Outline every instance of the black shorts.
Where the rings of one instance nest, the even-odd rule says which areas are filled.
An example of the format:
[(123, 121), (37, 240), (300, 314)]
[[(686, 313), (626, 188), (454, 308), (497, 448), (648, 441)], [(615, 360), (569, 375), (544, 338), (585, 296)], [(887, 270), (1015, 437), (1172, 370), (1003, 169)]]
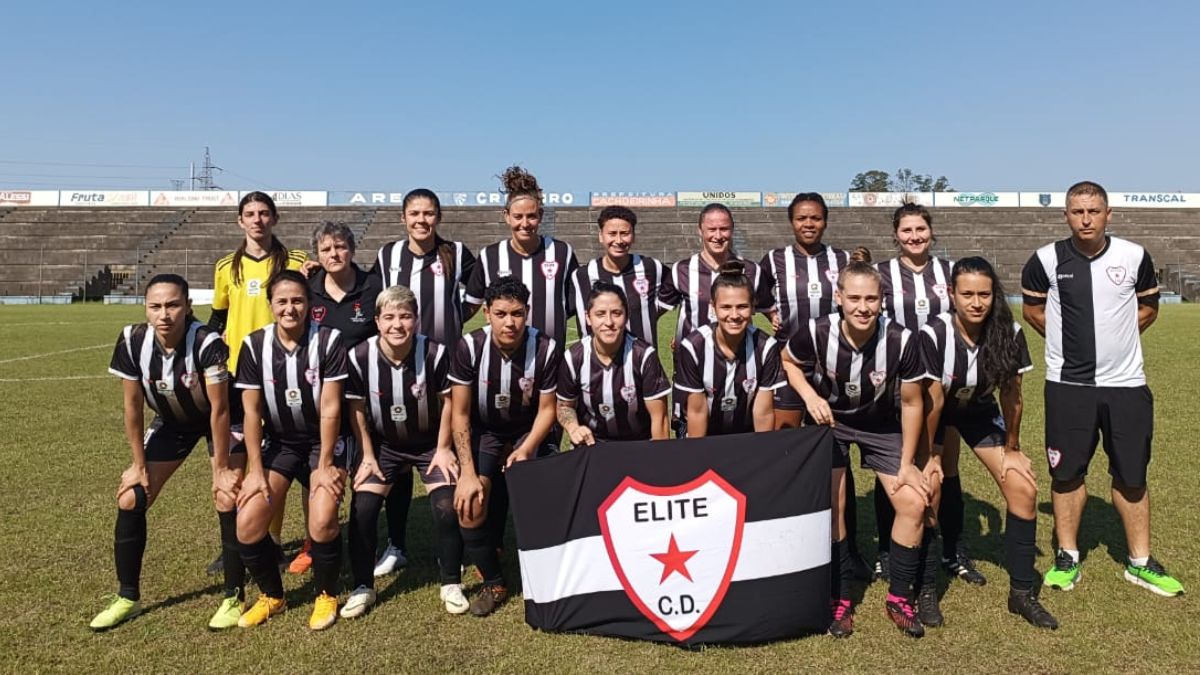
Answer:
[(1123, 388), (1068, 385), (1047, 381), (1045, 387), (1046, 451), (1052, 479), (1063, 483), (1084, 477), (1102, 434), (1104, 450), (1110, 460), (1109, 473), (1123, 485), (1136, 488), (1145, 486), (1153, 435), (1153, 396), (1147, 386)]
[(989, 405), (977, 406), (965, 409), (953, 409), (943, 411), (934, 440), (936, 446), (942, 446), (947, 426), (957, 430), (961, 439), (972, 449), (987, 447), (1003, 447), (1007, 438), (1007, 432), (1002, 413), (998, 405), (994, 401)]
[(776, 410), (794, 411), (805, 411), (806, 407), (798, 392), (794, 388), (786, 384), (784, 386), (776, 388), (773, 392), (773, 396), (774, 406)]
[[(293, 442), (284, 442), (277, 439), (264, 439), (262, 462), (264, 469), (276, 472), (289, 480), (296, 480), (307, 490), (310, 486), (310, 473), (316, 468), (320, 455), (320, 445), (300, 444)], [(351, 452), (345, 438), (339, 438), (335, 447), (333, 464), (338, 468), (345, 469)]]
[(436, 448), (432, 445), (421, 448), (410, 448), (403, 451), (393, 449), (385, 445), (379, 445), (376, 449), (378, 463), (386, 485), (394, 485), (398, 479), (412, 480), (407, 476), (411, 470), (415, 469), (427, 491), (446, 486), (453, 486), (455, 482), (452, 477), (444, 475), (440, 469), (436, 468), (429, 473), (430, 464), (434, 456)]
[(898, 474), (902, 452), (902, 435), (899, 425), (885, 427), (879, 431), (865, 431), (840, 421), (833, 428), (835, 442), (834, 447), (833, 468), (848, 468), (851, 444), (858, 445), (861, 457), (861, 465), (884, 475), (894, 476)]
[[(213, 456), (214, 450), (211, 437), (207, 430), (183, 430), (167, 427), (161, 417), (156, 416), (152, 421), (144, 436), (144, 453), (147, 462), (169, 462), (182, 460), (189, 456), (194, 447), (201, 438), (205, 439), (209, 457)], [(245, 446), (239, 436), (230, 440), (230, 454), (245, 454)]]
[[(501, 473), (508, 457), (514, 448), (523, 443), (528, 434), (508, 435), (484, 431), (474, 435), (472, 439), (473, 458), (476, 466), (477, 475), (489, 477), (494, 481)], [(535, 457), (543, 457), (558, 452), (558, 443), (553, 439), (556, 435), (553, 430), (535, 453)]]

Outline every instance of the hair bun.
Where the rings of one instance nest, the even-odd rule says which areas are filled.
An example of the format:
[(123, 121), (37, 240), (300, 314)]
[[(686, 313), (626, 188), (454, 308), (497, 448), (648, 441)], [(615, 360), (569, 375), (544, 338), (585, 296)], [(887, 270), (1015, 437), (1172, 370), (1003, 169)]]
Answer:
[(718, 272), (719, 275), (730, 275), (737, 276), (745, 274), (745, 263), (740, 260), (728, 260), (720, 265)]
[(872, 255), (869, 249), (860, 245), (849, 254), (849, 262), (855, 262), (872, 263)]
[(518, 165), (514, 165), (507, 168), (500, 177), (504, 191), (511, 195), (535, 195), (540, 200), (542, 192), (537, 180), (533, 175)]

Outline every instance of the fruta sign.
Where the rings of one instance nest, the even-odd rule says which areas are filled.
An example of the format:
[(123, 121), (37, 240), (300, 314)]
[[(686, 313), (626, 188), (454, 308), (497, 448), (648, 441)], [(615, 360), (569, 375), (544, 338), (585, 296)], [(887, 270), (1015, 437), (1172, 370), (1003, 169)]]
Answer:
[(662, 631), (680, 642), (686, 640), (706, 625), (718, 609), (728, 589), (740, 552), (745, 521), (746, 497), (714, 471), (710, 470), (688, 483), (672, 486), (650, 486), (627, 476), (598, 509), (599, 524), (613, 569), (630, 601)]

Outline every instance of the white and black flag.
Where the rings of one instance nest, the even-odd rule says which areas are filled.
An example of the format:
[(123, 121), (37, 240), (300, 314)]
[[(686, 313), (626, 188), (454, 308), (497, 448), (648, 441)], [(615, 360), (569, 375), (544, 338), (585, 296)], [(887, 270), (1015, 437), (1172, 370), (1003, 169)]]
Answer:
[(827, 426), (681, 440), (610, 442), (512, 466), (507, 475), (517, 534), (526, 618), (531, 627), (547, 631), (587, 633), (684, 644), (719, 643), (757, 643), (825, 631), (829, 622), (831, 432)]

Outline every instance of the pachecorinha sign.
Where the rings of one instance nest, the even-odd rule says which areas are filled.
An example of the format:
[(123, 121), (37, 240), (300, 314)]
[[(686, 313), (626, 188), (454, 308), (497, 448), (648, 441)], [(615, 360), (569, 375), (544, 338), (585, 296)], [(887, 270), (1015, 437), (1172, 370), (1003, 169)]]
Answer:
[(755, 643), (826, 630), (828, 623), (831, 431), (824, 426), (775, 432), (659, 441), (612, 442), (514, 465), (507, 474), (515, 520), (527, 624), (543, 631), (587, 633), (675, 643)]

